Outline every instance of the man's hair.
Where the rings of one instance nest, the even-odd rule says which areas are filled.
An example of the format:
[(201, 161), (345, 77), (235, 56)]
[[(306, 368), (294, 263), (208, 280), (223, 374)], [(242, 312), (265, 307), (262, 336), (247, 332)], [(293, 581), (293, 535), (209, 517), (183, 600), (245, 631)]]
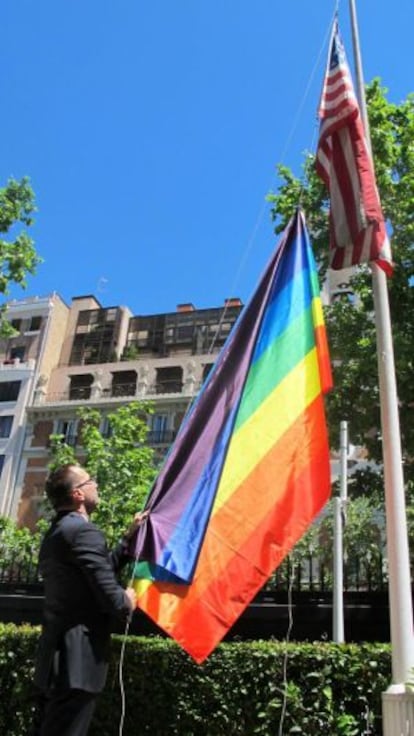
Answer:
[(76, 480), (76, 469), (79, 467), (73, 463), (68, 463), (56, 469), (50, 473), (46, 481), (45, 489), (47, 497), (55, 510), (71, 504), (72, 500), (71, 491), (75, 486)]

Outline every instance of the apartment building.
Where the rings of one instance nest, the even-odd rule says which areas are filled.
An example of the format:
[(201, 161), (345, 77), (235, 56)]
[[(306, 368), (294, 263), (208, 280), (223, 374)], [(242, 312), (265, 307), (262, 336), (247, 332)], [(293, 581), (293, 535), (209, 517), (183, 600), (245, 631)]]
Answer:
[(227, 299), (221, 307), (197, 310), (192, 303), (179, 304), (174, 312), (149, 315), (133, 315), (127, 307), (119, 306), (103, 307), (94, 295), (74, 297), (68, 311), (66, 327), (61, 336), (60, 358), (45, 381), (38, 381), (26, 414), (27, 420), (25, 441), (21, 452), (18, 495), (20, 499), (17, 516), (20, 523), (33, 526), (40, 512), (49, 455), (48, 442), (51, 433), (64, 434), (67, 442), (77, 448), (77, 455), (82, 457), (78, 439), (79, 422), (76, 410), (85, 405), (101, 410), (103, 417), (101, 430), (107, 431), (105, 415), (122, 404), (135, 400), (151, 402), (154, 412), (149, 418), (148, 440), (161, 459), (173, 440), (191, 402), (203, 383), (243, 306), (239, 298)]
[(68, 308), (56, 293), (48, 296), (30, 298), (9, 303), (6, 317), (14, 329), (14, 335), (7, 339), (0, 340), (0, 515), (15, 517), (18, 509), (22, 450), (25, 440), (26, 426), (26, 409), (33, 401), (37, 390), (47, 390), (48, 377), (59, 360), (62, 343), (61, 336), (65, 333)]

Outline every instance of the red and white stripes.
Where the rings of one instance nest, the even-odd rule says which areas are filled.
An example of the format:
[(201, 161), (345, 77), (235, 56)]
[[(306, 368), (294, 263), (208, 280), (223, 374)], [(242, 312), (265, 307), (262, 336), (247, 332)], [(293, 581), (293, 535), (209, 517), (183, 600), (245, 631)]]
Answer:
[(340, 269), (375, 260), (388, 274), (392, 273), (391, 252), (375, 180), (373, 165), (366, 141), (361, 116), (343, 46), (336, 26), (332, 37), (328, 67), (324, 82), (319, 112), (321, 121), (316, 163), (317, 171), (325, 183), (330, 193), (330, 264), (333, 269)]

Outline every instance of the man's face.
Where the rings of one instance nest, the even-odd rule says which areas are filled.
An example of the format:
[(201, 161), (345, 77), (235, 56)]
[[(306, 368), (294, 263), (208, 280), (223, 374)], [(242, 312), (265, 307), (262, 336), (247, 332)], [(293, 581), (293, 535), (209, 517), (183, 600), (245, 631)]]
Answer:
[(77, 489), (79, 491), (83, 494), (85, 508), (88, 514), (93, 513), (99, 502), (99, 498), (97, 482), (87, 471), (80, 467), (78, 468), (76, 478), (76, 484), (73, 490)]

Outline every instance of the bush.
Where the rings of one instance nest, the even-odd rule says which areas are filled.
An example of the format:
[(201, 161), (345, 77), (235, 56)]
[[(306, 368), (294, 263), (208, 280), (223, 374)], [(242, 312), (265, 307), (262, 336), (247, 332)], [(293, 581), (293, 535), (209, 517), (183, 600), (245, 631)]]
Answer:
[(0, 733), (9, 736), (26, 736), (29, 732), (33, 716), (34, 703), (31, 683), (33, 678), (33, 666), (39, 630), (27, 625), (17, 627), (12, 624), (0, 624), (0, 691), (2, 695), (0, 703)]
[[(220, 645), (202, 666), (198, 666), (172, 640), (156, 638), (131, 637), (127, 639), (122, 673), (126, 702), (123, 736), (134, 736), (138, 733), (156, 736), (245, 736), (277, 734), (296, 734), (338, 736), (381, 735), (381, 694), (390, 682), (390, 645), (336, 645), (328, 643), (239, 642)], [(31, 685), (34, 655), (39, 629), (8, 624), (0, 626), (0, 683), (2, 695), (0, 709), (0, 733), (10, 736), (27, 736), (32, 716)], [(90, 736), (114, 736), (118, 735), (122, 709), (119, 679), (119, 664), (123, 639), (115, 635), (112, 648), (112, 657), (106, 689), (99, 701)]]

